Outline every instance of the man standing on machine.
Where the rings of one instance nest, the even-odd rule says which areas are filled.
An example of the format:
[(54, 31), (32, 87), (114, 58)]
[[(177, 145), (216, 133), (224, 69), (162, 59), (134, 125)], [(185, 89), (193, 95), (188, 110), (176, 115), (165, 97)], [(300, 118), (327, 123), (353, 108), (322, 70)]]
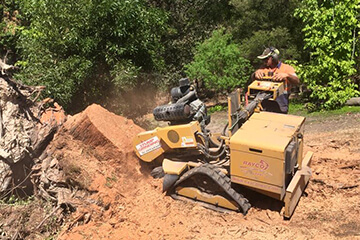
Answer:
[(263, 60), (262, 66), (252, 74), (251, 79), (252, 81), (256, 79), (260, 80), (265, 77), (271, 77), (273, 81), (279, 81), (279, 82), (283, 81), (285, 86), (285, 90), (283, 94), (279, 95), (276, 99), (276, 101), (279, 105), (281, 113), (288, 113), (289, 97), (292, 84), (293, 85), (299, 85), (300, 81), (295, 72), (295, 69), (291, 66), (287, 64), (281, 62), (279, 58), (280, 53), (279, 50), (273, 47), (267, 47), (263, 52), (258, 58)]

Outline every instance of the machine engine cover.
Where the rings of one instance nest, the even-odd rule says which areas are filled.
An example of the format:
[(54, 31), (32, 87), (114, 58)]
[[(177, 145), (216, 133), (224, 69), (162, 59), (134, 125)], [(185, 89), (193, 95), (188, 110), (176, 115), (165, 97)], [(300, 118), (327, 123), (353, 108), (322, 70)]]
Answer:
[(287, 173), (294, 171), (294, 167), (300, 158), (298, 155), (302, 156), (302, 149), (299, 145), (304, 143), (296, 138), (304, 132), (304, 117), (266, 112), (254, 113), (250, 118), (230, 139), (230, 152), (231, 164), (230, 168), (231, 178), (233, 182), (279, 195), (275, 198), (281, 199), (284, 196), (287, 182), (288, 184)]

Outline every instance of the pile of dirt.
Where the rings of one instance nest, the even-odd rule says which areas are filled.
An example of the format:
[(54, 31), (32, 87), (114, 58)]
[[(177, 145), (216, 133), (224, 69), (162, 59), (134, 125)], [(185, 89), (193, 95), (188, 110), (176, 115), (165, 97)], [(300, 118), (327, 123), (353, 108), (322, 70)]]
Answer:
[(37, 170), (33, 177), (36, 195), (53, 202), (59, 208), (63, 209), (64, 213), (76, 211), (67, 221), (65, 229), (67, 231), (80, 224), (90, 223), (88, 227), (93, 223), (111, 219), (114, 211), (117, 211), (117, 206), (125, 196), (136, 190), (132, 186), (134, 182), (138, 182), (143, 176), (140, 171), (140, 166), (132, 150), (131, 139), (143, 129), (135, 125), (132, 121), (109, 112), (100, 106), (95, 104), (88, 107), (85, 111), (74, 116), (69, 116), (66, 122), (40, 157), (40, 162), (32, 168)]
[[(32, 170), (31, 178), (34, 185), (34, 196), (45, 200), (50, 209), (36, 215), (29, 216), (35, 204), (15, 207), (10, 210), (5, 208), (0, 211), (0, 216), (8, 216), (7, 220), (1, 223), (1, 232), (6, 233), (6, 236), (15, 236), (15, 238), (23, 238), (34, 239), (34, 233), (38, 232), (37, 239), (44, 239), (62, 224), (63, 228), (60, 238), (68, 239), (72, 229), (80, 225), (86, 224), (85, 229), (90, 229), (100, 223), (116, 222), (118, 218), (117, 212), (125, 199), (133, 199), (138, 190), (135, 186), (144, 178), (141, 167), (132, 150), (132, 140), (142, 129), (129, 120), (111, 113), (100, 106), (95, 104), (90, 106), (84, 111), (74, 116), (69, 116), (66, 122), (56, 134), (51, 142), (36, 160)], [(21, 218), (24, 224), (21, 228), (14, 227), (13, 215), (22, 211), (25, 215)], [(26, 224), (30, 219), (32, 224)]]

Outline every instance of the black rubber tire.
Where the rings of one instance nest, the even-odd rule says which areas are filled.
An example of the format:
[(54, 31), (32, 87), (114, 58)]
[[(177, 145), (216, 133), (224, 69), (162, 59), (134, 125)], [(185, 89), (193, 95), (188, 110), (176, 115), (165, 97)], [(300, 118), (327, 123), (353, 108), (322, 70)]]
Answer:
[(158, 166), (160, 167), (156, 167), (150, 172), (152, 173), (150, 173), (152, 177), (156, 179), (158, 178), (162, 178), (166, 175), (165, 174), (163, 170), (162, 166)]

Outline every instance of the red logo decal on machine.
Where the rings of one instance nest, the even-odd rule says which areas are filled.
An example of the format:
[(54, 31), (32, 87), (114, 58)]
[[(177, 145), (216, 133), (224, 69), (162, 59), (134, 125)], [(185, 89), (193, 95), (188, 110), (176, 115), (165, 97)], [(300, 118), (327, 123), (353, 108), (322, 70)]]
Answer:
[(254, 167), (259, 169), (264, 170), (268, 169), (269, 166), (268, 163), (262, 160), (259, 161), (261, 162), (253, 162), (243, 161), (243, 164), (249, 166)]

